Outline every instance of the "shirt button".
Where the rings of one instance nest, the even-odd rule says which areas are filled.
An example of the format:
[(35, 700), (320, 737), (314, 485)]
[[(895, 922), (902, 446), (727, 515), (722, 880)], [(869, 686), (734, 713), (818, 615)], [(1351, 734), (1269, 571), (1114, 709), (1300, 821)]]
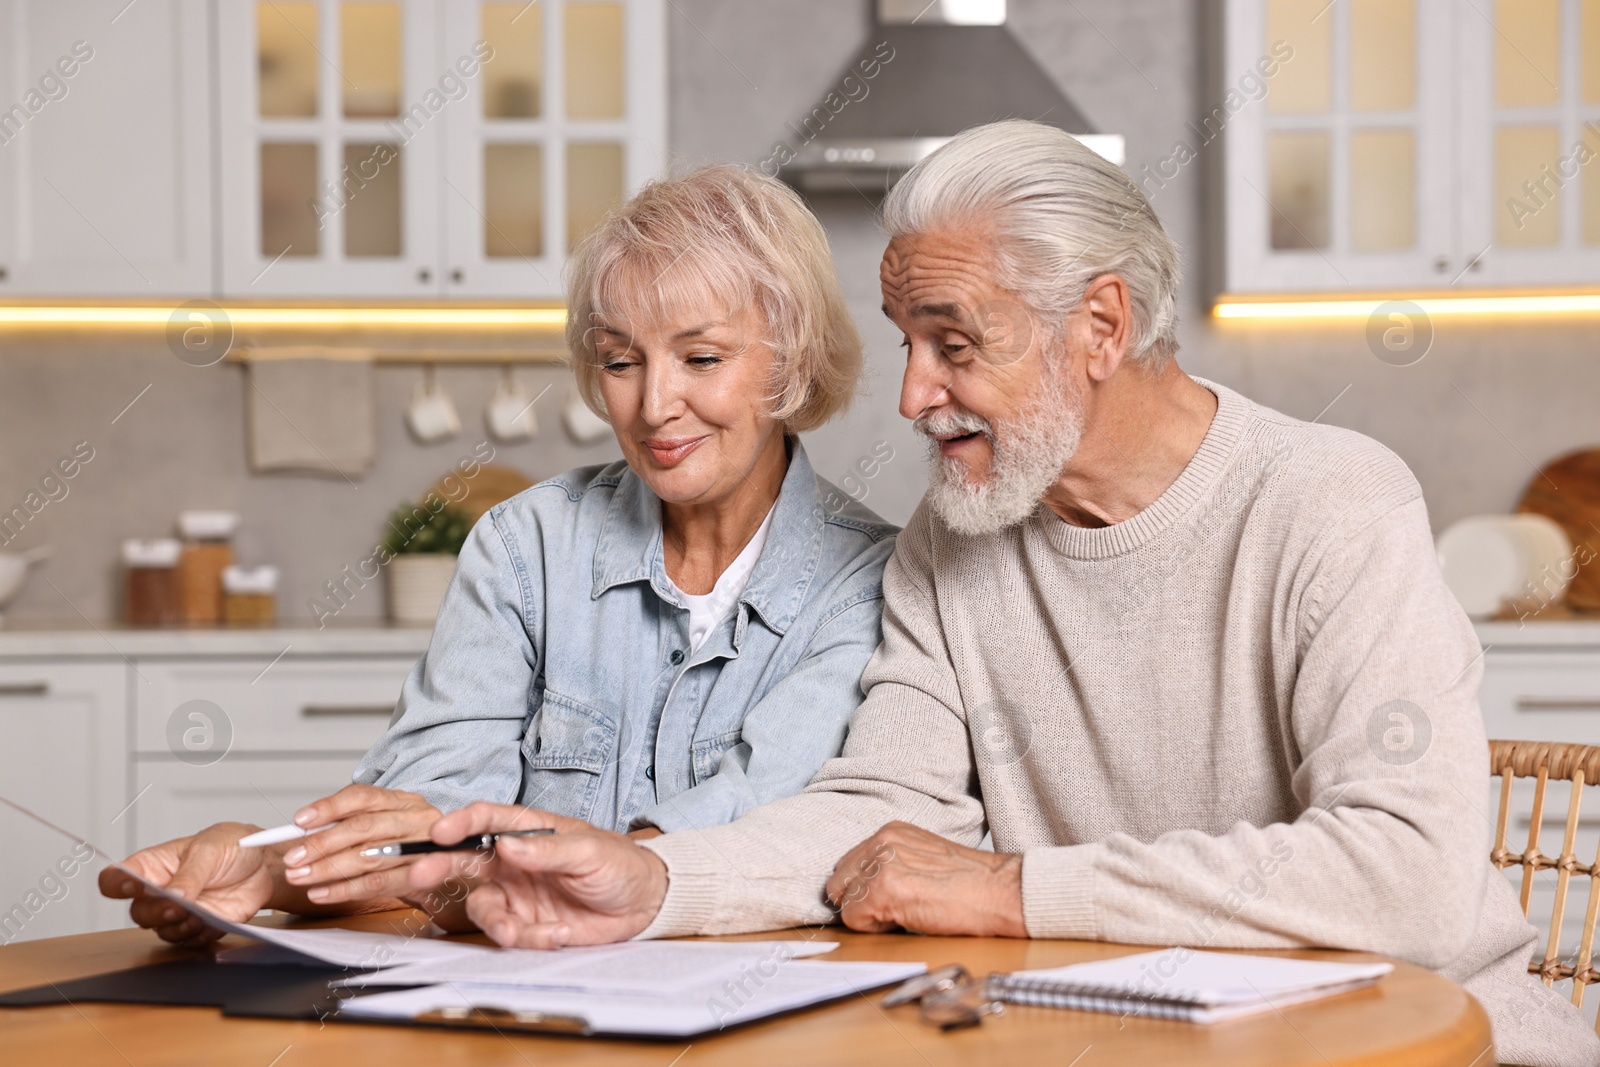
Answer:
[(654, 765), (648, 765), (645, 771), (645, 774), (648, 779), (653, 781), (655, 777)]
[(681, 664), (685, 657), (682, 650), (674, 649), (669, 657), (670, 663), (673, 665)]

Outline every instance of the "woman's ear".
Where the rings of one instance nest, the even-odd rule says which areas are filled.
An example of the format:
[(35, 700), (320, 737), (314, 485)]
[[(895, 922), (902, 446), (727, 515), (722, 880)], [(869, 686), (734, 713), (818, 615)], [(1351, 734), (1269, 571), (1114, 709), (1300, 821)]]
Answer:
[(1117, 274), (1105, 274), (1091, 280), (1087, 287), (1080, 307), (1086, 314), (1089, 334), (1086, 352), (1086, 372), (1092, 380), (1105, 381), (1115, 374), (1124, 359), (1132, 338), (1132, 316), (1131, 295), (1124, 279)]

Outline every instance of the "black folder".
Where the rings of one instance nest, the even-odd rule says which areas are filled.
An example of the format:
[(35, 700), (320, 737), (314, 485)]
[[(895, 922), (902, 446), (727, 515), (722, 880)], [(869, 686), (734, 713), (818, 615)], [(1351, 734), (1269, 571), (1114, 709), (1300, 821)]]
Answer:
[(83, 1002), (219, 1007), (224, 1015), (292, 1019), (321, 1019), (337, 1014), (341, 1001), (356, 993), (372, 993), (401, 987), (364, 987), (360, 990), (334, 990), (329, 983), (352, 974), (348, 968), (312, 966), (296, 963), (220, 963), (209, 953), (103, 974), (38, 986), (0, 994), (0, 1007), (22, 1007)]

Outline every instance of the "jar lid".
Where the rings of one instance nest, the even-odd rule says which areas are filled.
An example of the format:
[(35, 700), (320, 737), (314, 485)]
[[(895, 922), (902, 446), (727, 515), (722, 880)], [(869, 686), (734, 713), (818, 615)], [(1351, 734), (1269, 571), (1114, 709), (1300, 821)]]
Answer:
[(129, 539), (122, 542), (121, 554), (124, 565), (130, 568), (174, 568), (178, 563), (182, 548), (181, 543), (175, 538), (158, 538), (156, 539)]
[(278, 567), (267, 565), (248, 567), (231, 565), (223, 569), (221, 579), (224, 592), (230, 594), (275, 594), (278, 581)]
[(178, 529), (183, 538), (190, 540), (227, 540), (233, 537), (240, 524), (240, 516), (237, 512), (227, 511), (196, 510), (181, 512), (178, 517)]

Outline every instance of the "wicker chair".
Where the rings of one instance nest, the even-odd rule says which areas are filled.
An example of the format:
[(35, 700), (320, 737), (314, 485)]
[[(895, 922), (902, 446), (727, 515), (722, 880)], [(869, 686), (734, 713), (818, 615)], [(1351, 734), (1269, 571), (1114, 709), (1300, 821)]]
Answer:
[[(1537, 872), (1553, 869), (1556, 873), (1554, 906), (1543, 960), (1530, 962), (1529, 972), (1540, 975), (1547, 986), (1568, 978), (1573, 979), (1572, 1003), (1581, 1008), (1586, 986), (1600, 980), (1593, 955), (1597, 915), (1600, 910), (1600, 855), (1589, 865), (1580, 864), (1574, 852), (1584, 785), (1600, 784), (1600, 747), (1582, 744), (1494, 740), (1490, 742), (1491, 768), (1502, 782), (1492, 860), (1498, 869), (1517, 865), (1522, 868), (1520, 903), (1526, 916)], [(1539, 839), (1546, 798), (1546, 788), (1550, 778), (1572, 783), (1561, 852), (1553, 857), (1541, 853)], [(1526, 848), (1518, 854), (1508, 850), (1507, 837), (1513, 779), (1536, 777), (1531, 822)], [(1569, 890), (1575, 875), (1588, 879), (1587, 909), (1579, 945), (1569, 963), (1562, 963), (1560, 937)]]

